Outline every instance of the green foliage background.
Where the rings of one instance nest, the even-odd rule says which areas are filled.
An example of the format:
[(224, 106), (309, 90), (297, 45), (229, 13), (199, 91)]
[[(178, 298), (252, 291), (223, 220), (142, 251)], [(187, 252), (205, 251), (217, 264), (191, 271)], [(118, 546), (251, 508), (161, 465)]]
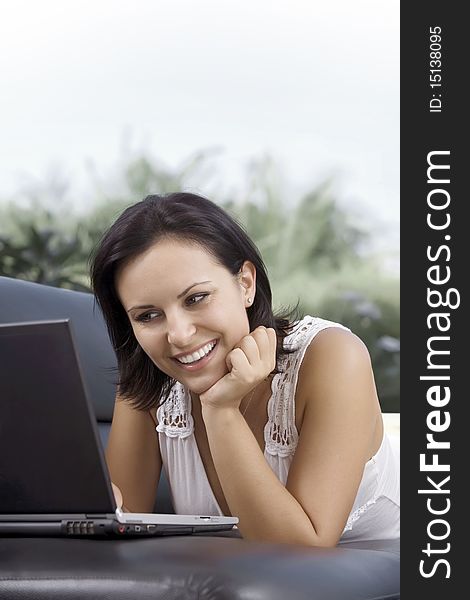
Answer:
[[(365, 342), (370, 352), (383, 412), (399, 412), (400, 343), (399, 338), (399, 282), (397, 276), (385, 272), (382, 261), (366, 250), (371, 234), (336, 202), (327, 181), (306, 194), (294, 205), (282, 195), (276, 165), (268, 158), (253, 162), (247, 177), (247, 186), (242, 198), (237, 200), (215, 191), (207, 195), (218, 202), (242, 224), (261, 251), (270, 275), (275, 307), (295, 305), (298, 301), (301, 313), (316, 315), (344, 323)], [(124, 208), (149, 194), (188, 190), (188, 182), (204, 169), (207, 154), (201, 152), (180, 168), (172, 171), (143, 156), (128, 162), (123, 169), (120, 195), (106, 195), (98, 191), (88, 213), (79, 215), (65, 203), (59, 203), (52, 210), (41, 194), (36, 194), (26, 209), (9, 204), (0, 209), (0, 275), (8, 276), (81, 291), (89, 291), (88, 263), (89, 255), (104, 231)]]

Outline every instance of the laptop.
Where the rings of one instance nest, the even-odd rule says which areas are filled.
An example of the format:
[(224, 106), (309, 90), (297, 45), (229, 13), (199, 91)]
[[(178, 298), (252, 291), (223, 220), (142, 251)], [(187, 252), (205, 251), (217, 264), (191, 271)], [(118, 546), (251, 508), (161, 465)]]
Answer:
[(75, 346), (70, 320), (59, 320), (0, 325), (0, 535), (81, 536), (134, 536), (191, 534), (196, 532), (230, 530), (239, 522), (237, 517), (200, 515), (142, 514), (123, 512), (116, 504), (93, 409), (85, 387)]

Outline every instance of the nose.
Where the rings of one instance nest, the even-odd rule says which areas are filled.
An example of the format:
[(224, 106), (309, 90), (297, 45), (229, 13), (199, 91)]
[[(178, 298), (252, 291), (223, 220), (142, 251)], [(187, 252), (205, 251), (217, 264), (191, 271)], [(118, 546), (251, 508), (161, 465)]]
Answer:
[(192, 338), (196, 332), (196, 328), (189, 315), (179, 311), (173, 315), (167, 315), (167, 337), (168, 343), (178, 348), (187, 348), (191, 343)]

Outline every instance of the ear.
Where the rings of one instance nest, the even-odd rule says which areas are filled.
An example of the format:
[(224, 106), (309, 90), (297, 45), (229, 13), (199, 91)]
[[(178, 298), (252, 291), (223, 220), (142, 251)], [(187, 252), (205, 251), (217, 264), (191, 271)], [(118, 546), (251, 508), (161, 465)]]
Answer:
[(242, 266), (238, 274), (238, 280), (242, 289), (245, 307), (249, 307), (253, 304), (256, 292), (256, 268), (253, 263), (249, 261), (245, 261)]

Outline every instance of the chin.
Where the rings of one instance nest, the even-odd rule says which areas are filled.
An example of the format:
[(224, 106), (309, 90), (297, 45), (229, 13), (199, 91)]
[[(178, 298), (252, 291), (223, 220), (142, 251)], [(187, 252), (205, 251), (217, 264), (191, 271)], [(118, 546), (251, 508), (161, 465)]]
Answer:
[(204, 378), (204, 380), (199, 381), (186, 381), (180, 382), (189, 389), (189, 391), (199, 396), (205, 392), (213, 386), (220, 378)]
[(198, 377), (185, 377), (181, 383), (186, 387), (193, 393), (199, 396), (208, 390), (217, 383), (220, 379), (224, 377), (228, 372), (227, 368), (221, 368), (214, 372), (205, 374)]
[(224, 358), (211, 365), (207, 365), (207, 371), (203, 372), (195, 373), (177, 371), (168, 368), (168, 364), (166, 369), (160, 369), (168, 375), (176, 380), (190, 391), (190, 392), (199, 396), (208, 390), (229, 372)]

